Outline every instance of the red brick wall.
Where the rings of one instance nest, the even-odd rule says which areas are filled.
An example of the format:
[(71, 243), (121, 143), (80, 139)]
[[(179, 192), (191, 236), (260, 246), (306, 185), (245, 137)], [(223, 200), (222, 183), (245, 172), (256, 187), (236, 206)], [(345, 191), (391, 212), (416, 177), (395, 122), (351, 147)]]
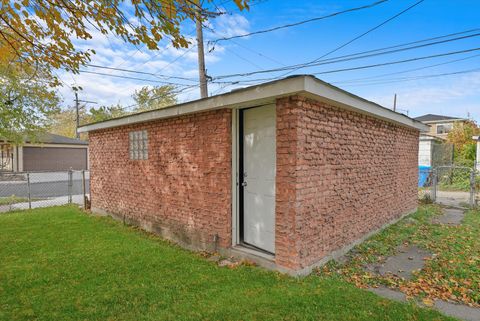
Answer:
[[(291, 269), (300, 269), (315, 263), (333, 251), (340, 249), (416, 207), (417, 187), (418, 131), (318, 102), (295, 96), (277, 100), (276, 248), (276, 264)], [(214, 249), (214, 235), (219, 235), (218, 247), (229, 247), (231, 243), (231, 110), (225, 109), (116, 128), (90, 132), (90, 154), (92, 207), (118, 216), (192, 248)], [(149, 160), (130, 160), (128, 152), (128, 133), (133, 130), (148, 130), (149, 144)]]
[[(214, 247), (214, 236), (219, 235), (218, 246), (229, 247), (231, 243), (231, 110), (224, 109), (121, 127), (91, 132), (89, 136), (92, 208), (102, 210), (120, 217), (154, 231), (165, 237), (173, 239), (187, 247), (210, 249)], [(148, 130), (148, 160), (129, 160), (129, 131)]]
[(278, 264), (294, 269), (303, 268), (315, 263), (332, 252), (350, 244), (364, 235), (381, 227), (387, 223), (416, 208), (417, 200), (417, 179), (418, 131), (304, 98), (296, 96), (277, 100), (277, 139), (276, 260)]

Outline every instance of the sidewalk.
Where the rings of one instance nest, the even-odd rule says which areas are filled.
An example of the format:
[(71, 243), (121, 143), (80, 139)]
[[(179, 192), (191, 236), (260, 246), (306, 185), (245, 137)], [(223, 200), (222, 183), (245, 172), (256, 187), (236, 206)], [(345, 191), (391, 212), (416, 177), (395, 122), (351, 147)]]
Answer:
[[(30, 204), (32, 209), (37, 208), (64, 205), (69, 204), (68, 200), (68, 196), (62, 196), (60, 197), (56, 197), (38, 201), (34, 201)], [(4, 205), (0, 206), (0, 213), (3, 213), (11, 211), (20, 210), (24, 210), (29, 209), (29, 202), (23, 202), (9, 205)], [(72, 195), (72, 204), (77, 204), (83, 206), (83, 202), (84, 202), (82, 193), (79, 195)], [(88, 198), (90, 196), (87, 194)]]

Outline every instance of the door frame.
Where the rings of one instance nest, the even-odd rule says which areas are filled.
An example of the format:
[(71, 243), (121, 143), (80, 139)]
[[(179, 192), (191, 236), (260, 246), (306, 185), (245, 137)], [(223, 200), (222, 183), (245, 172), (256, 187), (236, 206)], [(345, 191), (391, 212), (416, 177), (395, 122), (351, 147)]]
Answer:
[[(231, 131), (232, 140), (232, 187), (232, 246), (243, 245), (243, 189), (241, 188), (241, 184), (243, 177), (243, 114), (243, 110), (271, 105), (275, 105), (275, 103), (268, 103), (259, 105), (244, 107), (232, 108), (232, 133)], [(258, 249), (256, 249), (260, 253), (265, 251)]]

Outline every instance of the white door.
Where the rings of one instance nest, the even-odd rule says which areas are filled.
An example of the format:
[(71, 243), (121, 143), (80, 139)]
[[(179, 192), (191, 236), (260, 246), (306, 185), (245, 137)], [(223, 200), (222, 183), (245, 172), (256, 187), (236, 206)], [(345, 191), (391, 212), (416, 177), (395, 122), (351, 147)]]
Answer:
[(275, 186), (276, 164), (276, 120), (275, 105), (259, 107), (243, 110), (243, 165), (244, 177), (242, 185), (244, 202), (243, 211), (243, 242), (267, 251), (273, 253), (275, 252)]

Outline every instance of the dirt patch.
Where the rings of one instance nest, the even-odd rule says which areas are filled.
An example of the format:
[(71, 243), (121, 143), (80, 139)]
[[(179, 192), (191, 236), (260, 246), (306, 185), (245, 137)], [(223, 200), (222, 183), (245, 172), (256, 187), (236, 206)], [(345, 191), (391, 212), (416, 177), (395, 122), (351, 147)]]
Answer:
[(414, 245), (407, 246), (402, 245), (395, 250), (396, 254), (387, 258), (383, 263), (367, 264), (366, 270), (383, 276), (392, 275), (408, 280), (412, 278), (414, 272), (421, 270), (425, 265), (425, 260), (432, 257), (431, 253)]

